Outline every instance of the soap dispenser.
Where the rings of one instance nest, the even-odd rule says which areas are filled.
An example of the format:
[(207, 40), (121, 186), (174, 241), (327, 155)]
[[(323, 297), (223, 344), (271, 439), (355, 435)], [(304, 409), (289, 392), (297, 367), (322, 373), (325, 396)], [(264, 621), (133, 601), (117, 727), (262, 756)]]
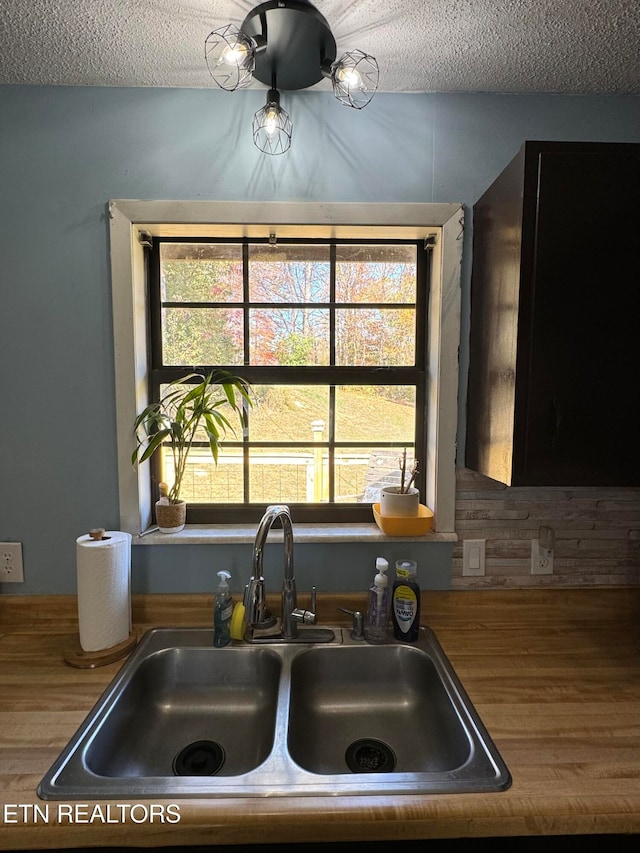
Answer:
[(376, 561), (376, 574), (372, 585), (369, 590), (368, 604), (366, 613), (364, 633), (365, 639), (370, 643), (377, 644), (386, 643), (388, 636), (388, 628), (391, 602), (386, 572), (388, 568), (388, 560), (378, 557)]
[(228, 645), (230, 641), (230, 625), (233, 608), (233, 602), (229, 590), (228, 580), (232, 577), (228, 571), (222, 570), (216, 573), (220, 579), (215, 599), (214, 616), (214, 646), (219, 648)]

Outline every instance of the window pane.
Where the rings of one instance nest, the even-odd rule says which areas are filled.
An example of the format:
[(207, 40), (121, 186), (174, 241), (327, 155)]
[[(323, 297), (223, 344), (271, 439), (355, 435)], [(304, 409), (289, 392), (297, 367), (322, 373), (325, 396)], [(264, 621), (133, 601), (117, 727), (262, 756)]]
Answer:
[[(362, 502), (371, 503), (380, 502), (380, 491), (383, 487), (391, 485), (399, 485), (401, 480), (401, 472), (402, 450), (398, 448), (390, 448), (378, 447), (371, 450), (364, 476)], [(409, 480), (414, 461), (414, 453), (412, 448), (407, 448), (405, 483)]]
[(163, 243), (160, 247), (161, 279), (161, 300), (171, 302), (241, 302), (243, 297), (242, 246), (238, 244), (195, 244)]
[(330, 267), (329, 262), (329, 247), (322, 245), (313, 246), (279, 245), (275, 246), (251, 245), (249, 249), (249, 297), (251, 302), (277, 302), (296, 303), (327, 302), (329, 298)]
[(365, 479), (371, 457), (372, 449), (359, 447), (355, 448), (347, 448), (341, 447), (336, 450), (334, 457), (334, 481), (335, 501), (343, 503), (363, 502), (365, 486)]
[(338, 245), (336, 253), (336, 302), (393, 302), (416, 303), (416, 245), (397, 245), (393, 246), (367, 245), (346, 246)]
[(162, 313), (163, 353), (163, 364), (168, 365), (243, 365), (243, 309), (171, 308), (163, 308)]
[(287, 441), (304, 443), (315, 439), (316, 435), (320, 436), (319, 440), (326, 440), (325, 432), (329, 421), (329, 387), (317, 386), (283, 385), (279, 386), (255, 385), (253, 389), (253, 405), (249, 411), (249, 440), (254, 441)]
[(415, 388), (411, 386), (338, 386), (336, 390), (335, 437), (339, 442), (366, 441), (376, 444), (382, 442), (402, 442), (413, 446), (415, 429)]
[(415, 364), (415, 309), (384, 309), (372, 308), (336, 309), (336, 364), (342, 366), (406, 366)]
[(305, 448), (279, 449), (272, 450), (260, 448), (250, 451), (249, 473), (250, 477), (250, 501), (255, 502), (275, 503), (280, 502), (314, 502), (314, 451), (312, 447)]
[(329, 311), (320, 309), (278, 308), (276, 309), (253, 309), (249, 311), (250, 339), (250, 363), (256, 365), (283, 365), (292, 366), (315, 365), (325, 365), (329, 363)]
[[(241, 450), (232, 448), (220, 451), (217, 467), (212, 457), (208, 447), (193, 447), (188, 458), (180, 496), (189, 503), (243, 503), (243, 459)], [(163, 448), (162, 477), (167, 483), (174, 483), (174, 467), (170, 448)]]
[[(337, 448), (335, 455), (335, 502), (346, 503), (374, 503), (380, 501), (380, 491), (383, 486), (400, 484), (400, 469), (399, 464), (402, 454), (402, 449), (377, 446), (369, 448), (356, 447), (352, 448)], [(407, 470), (410, 471), (413, 460), (412, 450), (407, 452)]]
[[(218, 401), (224, 400), (224, 404), (220, 408), (220, 412), (228, 421), (228, 426), (218, 424), (219, 434), (219, 440), (222, 444), (242, 442), (244, 430), (240, 416), (230, 408), (227, 403), (223, 388), (219, 385), (212, 385), (211, 389), (213, 394), (213, 400)], [(195, 453), (200, 457), (204, 455), (207, 461), (213, 461), (209, 447), (209, 440), (205, 421), (201, 419), (193, 437), (194, 444), (189, 454), (189, 462), (191, 458), (191, 454)], [(168, 392), (179, 390), (183, 392), (195, 386), (186, 384), (173, 383), (160, 385), (160, 397), (164, 398)], [(169, 416), (174, 417), (175, 406), (170, 406), (168, 412)], [(188, 368), (188, 372), (192, 372), (192, 368)], [(219, 458), (222, 454), (221, 448)]]

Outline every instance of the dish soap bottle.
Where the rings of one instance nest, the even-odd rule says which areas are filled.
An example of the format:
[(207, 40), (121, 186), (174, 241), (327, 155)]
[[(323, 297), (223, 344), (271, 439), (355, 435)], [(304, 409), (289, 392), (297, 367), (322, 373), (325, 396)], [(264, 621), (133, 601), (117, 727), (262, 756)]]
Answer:
[(368, 604), (365, 618), (364, 637), (370, 643), (379, 644), (386, 643), (388, 636), (388, 628), (391, 598), (388, 585), (388, 578), (386, 574), (388, 567), (388, 560), (378, 557), (376, 561), (376, 574), (372, 585), (369, 590)]
[(230, 623), (233, 610), (233, 602), (229, 590), (228, 580), (232, 577), (228, 571), (222, 570), (216, 573), (220, 579), (215, 599), (214, 616), (214, 646), (219, 648), (228, 645), (230, 641)]
[(398, 640), (405, 642), (415, 642), (419, 634), (420, 604), (420, 588), (416, 579), (417, 565), (415, 561), (409, 560), (401, 560), (396, 562), (396, 579), (393, 586), (392, 597), (392, 620), (394, 637)]

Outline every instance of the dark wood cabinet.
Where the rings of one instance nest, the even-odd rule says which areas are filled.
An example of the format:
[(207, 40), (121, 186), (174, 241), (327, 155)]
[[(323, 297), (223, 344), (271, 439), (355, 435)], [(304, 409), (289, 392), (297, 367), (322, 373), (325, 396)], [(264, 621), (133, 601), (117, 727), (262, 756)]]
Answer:
[(509, 485), (640, 486), (640, 463), (638, 417), (640, 353), (640, 144), (528, 142), (474, 206), (469, 379), (467, 405), (466, 466)]

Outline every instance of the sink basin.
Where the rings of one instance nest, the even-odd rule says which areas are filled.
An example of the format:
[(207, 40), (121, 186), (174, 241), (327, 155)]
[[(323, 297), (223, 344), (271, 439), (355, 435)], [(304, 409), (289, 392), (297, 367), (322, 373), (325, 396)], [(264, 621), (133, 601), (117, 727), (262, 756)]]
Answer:
[(211, 775), (236, 776), (249, 771), (264, 761), (273, 746), (281, 662), (278, 656), (265, 649), (232, 648), (217, 656), (210, 648), (166, 648), (143, 659), (123, 686), (117, 702), (109, 708), (86, 749), (85, 762), (89, 772), (106, 777), (135, 777), (181, 775)]
[(325, 774), (352, 772), (429, 772), (452, 771), (470, 761), (472, 741), (460, 718), (431, 658), (415, 647), (396, 645), (340, 648), (317, 648), (297, 657), (292, 663), (288, 745), (291, 756), (300, 765), (311, 772)]
[(213, 648), (213, 632), (201, 629), (154, 629), (146, 634), (37, 788), (42, 799), (149, 798), (437, 793), (502, 790), (510, 785), (510, 774), (464, 691), (432, 631), (421, 627), (419, 642), (410, 646), (397, 643), (373, 646), (352, 639), (349, 632), (332, 625), (336, 639), (330, 644), (231, 645), (221, 649)]

